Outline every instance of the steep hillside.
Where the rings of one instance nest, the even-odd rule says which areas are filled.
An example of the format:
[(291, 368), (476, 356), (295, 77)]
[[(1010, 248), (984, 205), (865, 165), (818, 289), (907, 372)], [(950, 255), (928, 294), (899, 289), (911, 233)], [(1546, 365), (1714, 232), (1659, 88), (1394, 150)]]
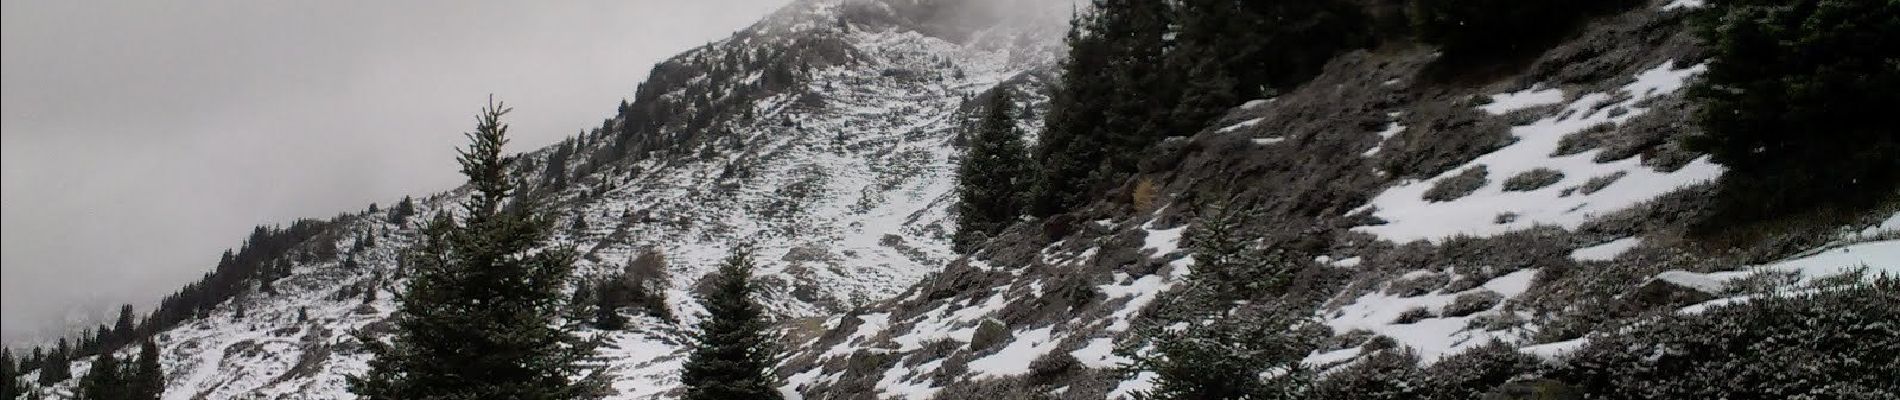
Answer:
[[(1493, 357), (1575, 382), (1616, 378), (1564, 366), (1576, 354), (1618, 361), (1617, 348), (1654, 349), (1655, 357), (1726, 343), (1719, 337), (1662, 349), (1659, 340), (1705, 323), (1696, 316), (1747, 314), (1750, 303), (1793, 314), (1848, 310), (1873, 322), (1897, 313), (1891, 308), (1834, 307), (1840, 298), (1791, 305), (1780, 299), (1829, 296), (1892, 297), (1893, 282), (1842, 290), (1881, 272), (1900, 274), (1900, 201), (1844, 224), (1806, 226), (1725, 246), (1690, 239), (1687, 226), (1705, 216), (1723, 168), (1679, 143), (1697, 130), (1685, 89), (1707, 70), (1707, 51), (1686, 25), (1701, 1), (1654, 1), (1595, 19), (1514, 67), (1446, 75), (1440, 50), (1405, 38), (1335, 56), (1309, 81), (1233, 106), (1199, 130), (1175, 132), (1140, 155), (1132, 176), (1076, 208), (1047, 218), (1025, 219), (964, 255), (952, 251), (955, 172), (964, 138), (986, 93), (1008, 89), (1019, 102), (1023, 132), (1039, 131), (1057, 75), (1067, 3), (1030, 1), (804, 0), (734, 35), (662, 62), (617, 113), (589, 132), (526, 155), (514, 175), (525, 191), (550, 205), (560, 225), (554, 241), (583, 253), (576, 289), (659, 254), (668, 317), (645, 313), (620, 331), (595, 330), (578, 311), (571, 323), (604, 345), (592, 362), (611, 378), (614, 399), (676, 399), (688, 330), (698, 320), (700, 281), (732, 245), (757, 248), (762, 303), (778, 317), (787, 354), (779, 369), (788, 399), (1120, 398), (1152, 386), (1156, 374), (1125, 371), (1130, 356), (1152, 351), (1151, 335), (1194, 328), (1167, 313), (1195, 307), (1233, 321), (1279, 313), (1313, 321), (1318, 349), (1301, 349), (1298, 364), (1344, 388), (1371, 374), (1462, 374), (1473, 358)], [(421, 199), (413, 217), (368, 211), (341, 216), (285, 255), (290, 272), (158, 334), (170, 399), (348, 399), (343, 377), (365, 372), (367, 354), (353, 333), (382, 334), (404, 283), (402, 254), (419, 239), (418, 224), (469, 196), (466, 187)], [(1193, 253), (1218, 219), (1287, 273), (1279, 297), (1200, 304), (1181, 293), (1206, 272)], [(1854, 337), (1893, 341), (1896, 327), (1869, 322)], [(1503, 383), (1472, 372), (1467, 385), (1488, 392)], [(41, 391), (51, 398), (71, 398), (70, 381)], [(1414, 377), (1364, 381), (1405, 387)]]
[[(1017, 92), (1031, 111), (1038, 110), (1048, 68), (1058, 54), (1063, 15), (1053, 8), (949, 7), (937, 2), (799, 1), (734, 35), (661, 62), (625, 108), (601, 127), (548, 148), (528, 152), (515, 175), (532, 194), (553, 205), (561, 225), (554, 242), (583, 252), (577, 286), (622, 269), (644, 250), (664, 254), (670, 311), (680, 320), (641, 319), (629, 331), (585, 332), (606, 341), (597, 362), (608, 367), (619, 398), (651, 398), (677, 385), (681, 330), (695, 322), (694, 285), (732, 245), (751, 244), (764, 264), (765, 304), (784, 318), (822, 316), (892, 296), (953, 259), (947, 243), (954, 224), (948, 217), (961, 131), (975, 98), (1002, 84)], [(403, 283), (400, 254), (418, 239), (419, 224), (469, 195), (464, 188), (421, 199), (415, 216), (394, 222), (383, 211), (346, 214), (294, 253), (287, 276), (273, 281), (275, 295), (249, 289), (205, 315), (158, 334), (168, 381), (167, 398), (254, 398), (317, 399), (346, 398), (343, 376), (364, 372), (366, 356), (352, 332), (380, 333)], [(70, 397), (73, 380), (44, 391), (52, 398)], [(74, 375), (84, 376), (87, 361), (74, 363)], [(1026, 131), (1039, 119), (1033, 112), (1024, 118)], [(331, 258), (302, 256), (314, 253), (339, 254)]]
[(1658, 2), (1599, 20), (1538, 58), (1523, 71), (1476, 86), (1433, 81), (1427, 68), (1439, 55), (1430, 48), (1394, 45), (1335, 58), (1319, 77), (1279, 97), (1247, 102), (1201, 132), (1180, 132), (1148, 156), (1141, 173), (1088, 208), (1019, 226), (892, 300), (825, 321), (826, 335), (793, 346), (802, 349), (783, 369), (793, 389), (810, 398), (962, 398), (1039, 393), (1066, 399), (1116, 398), (1147, 387), (1153, 374), (1125, 375), (1118, 372), (1158, 304), (1179, 300), (1172, 291), (1196, 272), (1188, 241), (1213, 206), (1247, 210), (1243, 230), (1296, 265), (1289, 295), (1330, 331), (1324, 345), (1304, 359), (1309, 367), (1335, 372), (1396, 347), (1423, 366), (1493, 341), (1552, 361), (1616, 327), (1673, 312), (1730, 303), (1769, 291), (1833, 287), (1869, 271), (1900, 272), (1900, 215), (1892, 211), (1822, 234), (1726, 251), (1698, 251), (1683, 239), (1684, 227), (1704, 210), (1720, 167), (1676, 144), (1693, 130), (1682, 88), (1704, 70), (1702, 50), (1684, 23), (1695, 4)]

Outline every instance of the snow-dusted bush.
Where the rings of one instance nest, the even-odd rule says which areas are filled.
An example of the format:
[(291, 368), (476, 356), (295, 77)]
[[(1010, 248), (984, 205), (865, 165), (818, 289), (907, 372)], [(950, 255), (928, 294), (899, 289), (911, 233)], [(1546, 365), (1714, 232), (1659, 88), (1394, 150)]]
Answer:
[(1423, 199), (1432, 202), (1446, 202), (1461, 198), (1483, 187), (1488, 181), (1488, 169), (1481, 164), (1463, 171), (1456, 175), (1437, 181), (1434, 186), (1423, 194)]
[(1620, 334), (1592, 339), (1591, 343), (1572, 355), (1567, 364), (1552, 371), (1550, 377), (1580, 388), (1591, 398), (1739, 399), (1744, 398), (1888, 399), (1900, 396), (1900, 357), (1893, 357), (1900, 344), (1900, 296), (1900, 280), (1888, 277), (1865, 285), (1793, 295), (1778, 295), (1710, 308), (1699, 313), (1679, 314), (1632, 326)]

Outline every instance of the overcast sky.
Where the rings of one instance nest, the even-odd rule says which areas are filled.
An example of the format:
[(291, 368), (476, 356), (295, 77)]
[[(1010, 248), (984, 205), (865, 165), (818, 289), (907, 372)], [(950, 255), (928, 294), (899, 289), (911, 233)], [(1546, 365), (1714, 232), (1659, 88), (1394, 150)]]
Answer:
[(1, 52), (0, 167), (2, 311), (5, 338), (20, 340), (76, 314), (111, 312), (118, 303), (133, 302), (144, 312), (158, 298), (207, 271), (223, 249), (237, 246), (254, 225), (331, 215), (451, 187), (458, 182), (451, 152), (490, 92), (514, 106), (511, 151), (529, 150), (598, 124), (643, 79), (653, 63), (746, 26), (789, 0), (454, 1), (92, 0), (0, 1)]

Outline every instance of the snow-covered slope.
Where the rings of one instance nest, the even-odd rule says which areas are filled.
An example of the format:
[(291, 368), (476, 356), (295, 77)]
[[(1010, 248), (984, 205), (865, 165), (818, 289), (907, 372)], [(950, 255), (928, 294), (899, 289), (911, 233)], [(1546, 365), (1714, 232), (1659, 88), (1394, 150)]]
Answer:
[[(601, 128), (552, 147), (528, 152), (517, 175), (531, 190), (544, 191), (562, 227), (554, 242), (583, 252), (578, 281), (617, 271), (643, 250), (664, 253), (670, 276), (669, 304), (681, 321), (637, 320), (628, 331), (583, 333), (605, 341), (595, 362), (608, 367), (619, 399), (657, 398), (677, 385), (681, 331), (695, 321), (694, 285), (733, 245), (751, 244), (762, 263), (766, 306), (786, 319), (827, 315), (894, 295), (954, 259), (947, 242), (954, 226), (949, 214), (961, 126), (969, 122), (972, 99), (1001, 85), (1016, 91), (1027, 110), (1040, 110), (1045, 75), (1059, 52), (1062, 18), (1047, 7), (1025, 7), (1009, 16), (972, 25), (933, 8), (956, 2), (799, 1), (729, 38), (687, 52), (659, 65), (630, 110), (608, 120)], [(350, 250), (361, 233), (374, 243), (351, 255), (357, 267), (347, 269), (341, 259), (294, 263), (289, 277), (274, 282), (277, 295), (250, 291), (218, 307), (216, 311), (158, 335), (168, 382), (167, 399), (348, 399), (343, 377), (366, 371), (366, 356), (353, 333), (381, 333), (401, 284), (397, 256), (417, 239), (419, 221), (453, 206), (467, 194), (465, 188), (422, 199), (418, 216), (399, 224), (370, 211), (338, 218), (336, 242), (310, 244)], [(560, 184), (543, 173), (560, 146), (569, 146)], [(55, 399), (70, 396), (70, 382), (44, 391)]]
[[(580, 280), (615, 272), (646, 250), (665, 254), (673, 322), (643, 316), (622, 332), (584, 331), (605, 344), (593, 361), (611, 374), (614, 399), (675, 398), (685, 333), (700, 309), (692, 300), (697, 282), (735, 244), (757, 248), (766, 306), (780, 316), (789, 354), (779, 369), (788, 399), (965, 398), (1038, 392), (1065, 399), (1118, 398), (1148, 385), (1152, 376), (1118, 374), (1130, 333), (1149, 322), (1143, 314), (1194, 274), (1191, 227), (1211, 203), (1247, 208), (1250, 233), (1304, 262), (1291, 286), (1333, 336), (1304, 363), (1334, 372), (1385, 346), (1407, 347), (1426, 365), (1495, 340), (1524, 353), (1558, 359), (1602, 334), (1603, 320), (1678, 313), (1837, 285), (1871, 271), (1900, 272), (1900, 217), (1892, 210), (1786, 246), (1719, 253), (1687, 251), (1682, 229), (1708, 203), (1709, 181), (1723, 171), (1674, 140), (1693, 132), (1682, 89), (1702, 72), (1699, 47), (1682, 23), (1699, 2), (1663, 1), (1594, 22), (1517, 73), (1474, 85), (1429, 82), (1425, 70), (1439, 55), (1429, 48), (1395, 46), (1340, 55), (1312, 81), (1275, 97), (1245, 102), (1199, 132), (1179, 132), (1153, 149), (1141, 172), (1091, 204), (1056, 217), (1018, 224), (964, 257), (948, 250), (959, 137), (977, 97), (998, 87), (1014, 91), (1027, 110), (1021, 126), (1034, 133), (1060, 43), (1067, 3), (1018, 1), (816, 0), (796, 2), (750, 28), (662, 63), (631, 104), (596, 130), (526, 156), (516, 177), (551, 204), (562, 226), (555, 241), (583, 252)], [(416, 222), (452, 206), (467, 194), (459, 189), (424, 199), (420, 216), (398, 223), (371, 212), (342, 216), (317, 246), (355, 248), (353, 269), (341, 260), (298, 261), (273, 295), (252, 291), (158, 336), (168, 377), (167, 399), (348, 399), (343, 377), (365, 371), (366, 356), (352, 333), (380, 334), (402, 284), (397, 255), (417, 239)], [(69, 384), (44, 390), (55, 398), (69, 397)], [(1641, 294), (1658, 290), (1694, 294), (1652, 298)]]

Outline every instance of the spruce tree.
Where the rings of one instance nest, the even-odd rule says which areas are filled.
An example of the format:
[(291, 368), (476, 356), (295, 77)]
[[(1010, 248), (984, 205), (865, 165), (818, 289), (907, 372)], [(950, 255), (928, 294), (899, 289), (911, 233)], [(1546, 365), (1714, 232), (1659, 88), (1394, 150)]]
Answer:
[(1715, 3), (1699, 32), (1714, 54), (1702, 79), (1689, 93), (1700, 105), (1696, 120), (1703, 131), (1688, 142), (1694, 149), (1708, 152), (1714, 162), (1724, 165), (1713, 215), (1698, 228), (1708, 231), (1742, 222), (1762, 222), (1828, 207), (1853, 212), (1893, 201), (1900, 186), (1900, 137), (1888, 116), (1900, 108), (1900, 2), (1853, 0), (1722, 0)]
[(163, 371), (159, 359), (159, 350), (155, 342), (149, 337), (141, 342), (140, 350), (130, 376), (129, 400), (159, 400), (164, 392), (164, 384)]
[(405, 222), (409, 216), (415, 213), (413, 199), (406, 195), (400, 202), (389, 211), (389, 215), (388, 222), (394, 224), (401, 224)]
[(1110, 44), (1102, 35), (1087, 33), (1093, 25), (1088, 15), (1073, 18), (1066, 41), (1070, 52), (1064, 60), (1061, 82), (1050, 94), (1049, 112), (1045, 114), (1044, 129), (1034, 149), (1035, 159), (1039, 162), (1029, 204), (1031, 215), (1045, 217), (1060, 213), (1082, 202), (1087, 192), (1096, 185), (1095, 174), (1105, 154), (1104, 120), (1106, 104), (1101, 100), (1112, 95), (1113, 89), (1108, 80)]
[(620, 279), (609, 278), (599, 281), (594, 292), (595, 308), (595, 328), (603, 330), (621, 330), (627, 328), (627, 318), (620, 313), (620, 309), (626, 304), (627, 290)]
[(129, 395), (130, 383), (126, 376), (127, 371), (123, 368), (113, 352), (103, 352), (97, 356), (88, 373), (79, 383), (77, 387), (77, 400), (127, 400)]
[(544, 248), (552, 224), (530, 204), (504, 204), (516, 188), (507, 173), (517, 157), (502, 155), (507, 129), (500, 119), (509, 110), (492, 101), (478, 117), (477, 130), (467, 135), (471, 142), (458, 159), (474, 193), (463, 205), (462, 216), (439, 215), (424, 230), (424, 238), (411, 256), (412, 276), (394, 320), (390, 343), (359, 334), (374, 357), (367, 374), (348, 378), (351, 391), (368, 400), (423, 399), (504, 399), (549, 400), (597, 397), (595, 380), (573, 380), (584, 372), (578, 362), (591, 351), (568, 328), (556, 325), (562, 305), (561, 288), (571, 273), (575, 252), (566, 248)]
[(1016, 128), (1013, 104), (1008, 89), (998, 87), (993, 93), (984, 117), (971, 140), (959, 172), (958, 230), (953, 239), (953, 246), (960, 251), (966, 251), (973, 245), (1000, 232), (1021, 215), (1023, 210), (1024, 189), (1027, 185), (1027, 160), (1021, 135)]
[(47, 354), (40, 366), (40, 372), (38, 378), (40, 386), (50, 386), (62, 382), (71, 377), (70, 367), (68, 358), (72, 351), (69, 344), (65, 338), (61, 338), (55, 348)]
[(5, 349), (0, 349), (0, 399), (10, 400), (15, 399), (26, 390), (23, 383), (18, 380), (18, 375), (19, 371), (16, 367), (15, 360), (11, 352)]
[(102, 340), (105, 349), (115, 349), (137, 338), (135, 310), (131, 304), (123, 304), (116, 321), (109, 333), (102, 333)]
[(749, 251), (742, 246), (731, 253), (713, 276), (713, 291), (701, 300), (710, 314), (699, 326), (700, 334), (684, 367), (682, 381), (686, 387), (685, 400), (777, 400), (783, 397), (777, 390), (778, 383), (772, 372), (778, 353), (768, 322), (760, 306), (750, 299), (753, 288), (750, 279), (754, 265)]

